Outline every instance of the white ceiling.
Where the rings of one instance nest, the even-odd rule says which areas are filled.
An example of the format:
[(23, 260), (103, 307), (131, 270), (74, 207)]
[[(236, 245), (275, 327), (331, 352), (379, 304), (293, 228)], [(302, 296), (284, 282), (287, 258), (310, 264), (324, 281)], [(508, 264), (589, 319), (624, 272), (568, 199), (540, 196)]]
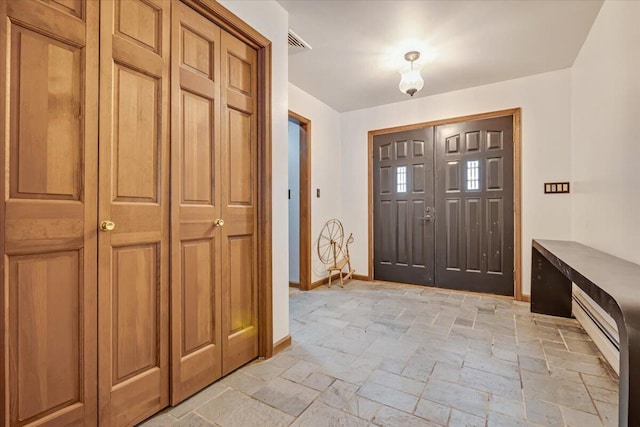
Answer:
[(419, 50), (422, 54), (420, 60), (425, 86), (415, 97), (420, 97), (571, 67), (602, 4), (602, 0), (425, 1), (342, 0), (278, 0), (289, 13), (289, 27), (314, 49), (289, 55), (289, 81), (340, 112), (406, 100), (409, 96), (398, 91), (399, 69), (406, 64), (402, 56), (409, 50)]

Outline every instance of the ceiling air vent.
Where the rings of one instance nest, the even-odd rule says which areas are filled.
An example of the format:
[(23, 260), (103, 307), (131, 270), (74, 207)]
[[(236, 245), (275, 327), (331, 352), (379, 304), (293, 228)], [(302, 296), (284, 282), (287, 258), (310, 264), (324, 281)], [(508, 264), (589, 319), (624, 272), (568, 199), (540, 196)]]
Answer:
[(289, 30), (288, 35), (288, 53), (291, 54), (298, 53), (302, 51), (312, 49), (310, 45), (307, 43), (294, 32), (291, 30)]

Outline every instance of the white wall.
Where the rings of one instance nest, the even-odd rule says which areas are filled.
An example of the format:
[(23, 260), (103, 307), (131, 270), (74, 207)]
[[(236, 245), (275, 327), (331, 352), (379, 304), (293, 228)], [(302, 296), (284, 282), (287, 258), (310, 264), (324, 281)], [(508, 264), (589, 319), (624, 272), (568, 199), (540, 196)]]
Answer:
[(288, 185), (290, 196), (288, 201), (289, 223), (288, 232), (289, 230), (289, 282), (294, 283), (299, 283), (300, 265), (300, 254), (299, 250), (300, 226), (300, 133), (301, 129), (299, 124), (295, 121), (289, 120), (288, 127)]
[[(311, 231), (312, 283), (327, 276), (326, 267), (318, 259), (316, 247), (317, 239), (322, 227), (327, 220), (333, 218), (344, 220), (341, 208), (342, 204), (342, 187), (350, 184), (345, 182), (341, 173), (342, 155), (341, 138), (341, 118), (339, 113), (294, 85), (289, 84), (289, 109), (311, 121), (311, 157), (312, 161), (311, 180)], [(317, 199), (316, 194), (317, 187), (321, 190), (321, 197)], [(345, 235), (354, 229), (345, 226)], [(364, 245), (365, 241), (361, 238), (360, 242), (355, 245)]]
[(640, 12), (640, 2), (607, 1), (603, 5), (585, 42), (572, 68), (572, 145), (573, 195), (573, 239), (588, 245), (634, 262), (640, 263), (640, 83), (640, 27), (637, 23)]
[(287, 174), (288, 94), (288, 48), (287, 43), (288, 21), (288, 13), (274, 0), (245, 1), (219, 0), (222, 5), (238, 16), (272, 42), (272, 158), (272, 219), (273, 249), (273, 338), (275, 343), (289, 334), (288, 243)]
[(356, 240), (352, 253), (355, 268), (359, 274), (366, 274), (368, 267), (368, 158), (368, 131), (383, 128), (518, 107), (522, 107), (522, 211), (523, 293), (530, 294), (530, 251), (532, 238), (571, 239), (571, 195), (543, 195), (543, 183), (551, 181), (569, 181), (571, 176), (571, 119), (570, 70), (566, 69), (433, 96), (349, 112), (342, 114), (342, 209), (345, 228), (353, 232)]

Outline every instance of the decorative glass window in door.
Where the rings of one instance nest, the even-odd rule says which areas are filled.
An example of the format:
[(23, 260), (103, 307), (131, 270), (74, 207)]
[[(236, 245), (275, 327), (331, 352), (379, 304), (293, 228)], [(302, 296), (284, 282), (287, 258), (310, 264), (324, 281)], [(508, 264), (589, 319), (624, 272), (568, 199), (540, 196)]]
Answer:
[(476, 190), (480, 190), (479, 164), (479, 160), (470, 160), (472, 161), (467, 161), (466, 166), (466, 189), (472, 191)]
[(405, 166), (400, 166), (396, 168), (396, 191), (399, 193), (406, 193), (407, 191), (407, 167)]

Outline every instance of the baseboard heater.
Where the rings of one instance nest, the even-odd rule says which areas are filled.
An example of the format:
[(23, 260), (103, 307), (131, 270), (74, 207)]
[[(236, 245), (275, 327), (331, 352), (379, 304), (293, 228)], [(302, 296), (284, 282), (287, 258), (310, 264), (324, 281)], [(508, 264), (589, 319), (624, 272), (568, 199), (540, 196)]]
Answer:
[(599, 349), (611, 367), (619, 374), (619, 350), (620, 346), (618, 330), (614, 320), (596, 303), (577, 286), (574, 283), (572, 295), (572, 312), (575, 317), (580, 323)]

